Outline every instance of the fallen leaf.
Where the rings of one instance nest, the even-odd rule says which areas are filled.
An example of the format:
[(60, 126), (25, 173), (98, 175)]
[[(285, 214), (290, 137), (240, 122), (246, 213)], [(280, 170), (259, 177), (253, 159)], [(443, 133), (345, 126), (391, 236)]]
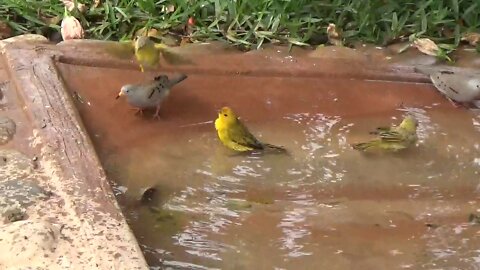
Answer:
[(142, 36), (157, 37), (161, 36), (161, 35), (158, 30), (154, 28), (151, 28), (147, 29), (146, 27), (142, 27), (144, 28), (141, 28), (135, 32), (135, 36)]
[(180, 42), (180, 46), (183, 46), (187, 44), (193, 43), (193, 42), (190, 37), (182, 37), (181, 41)]
[(170, 5), (163, 6), (162, 11), (166, 13), (166, 14), (171, 13), (175, 11), (175, 6), (172, 4), (168, 4)]
[(330, 23), (327, 28), (327, 35), (329, 43), (335, 46), (343, 46), (342, 36), (337, 29), (335, 24), (331, 23)]
[(427, 38), (418, 38), (414, 40), (412, 45), (415, 47), (421, 52), (428, 55), (434, 56), (438, 56), (440, 51), (440, 49), (436, 43), (431, 40)]
[[(61, 0), (63, 4), (64, 4), (68, 11), (72, 12), (75, 8), (75, 1), (73, 0)], [(82, 13), (84, 13), (86, 11), (87, 7), (86, 8), (85, 4), (79, 3), (77, 2), (76, 8)]]
[(340, 36), (336, 29), (336, 25), (332, 23), (330, 23), (327, 28), (327, 33), (329, 38), (339, 38)]
[(62, 38), (63, 40), (78, 39), (83, 39), (84, 37), (84, 32), (83, 28), (80, 23), (75, 17), (68, 15), (66, 15), (63, 19), (61, 25), (61, 32)]
[(99, 0), (94, 0), (94, 3), (93, 7), (96, 8), (100, 5), (101, 1)]
[(471, 46), (477, 46), (480, 40), (480, 33), (470, 32), (471, 33), (466, 33), (462, 36), (461, 40), (463, 41), (467, 41)]

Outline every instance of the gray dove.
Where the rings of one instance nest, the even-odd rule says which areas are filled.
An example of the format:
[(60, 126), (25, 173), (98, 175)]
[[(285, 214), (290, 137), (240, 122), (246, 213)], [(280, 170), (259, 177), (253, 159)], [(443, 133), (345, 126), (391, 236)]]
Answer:
[(451, 101), (459, 103), (463, 105), (473, 105), (477, 107), (476, 100), (480, 99), (480, 70), (446, 66), (416, 66), (415, 71), (429, 76), (434, 86)]
[(160, 75), (154, 78), (154, 80), (139, 84), (129, 84), (122, 87), (116, 98), (117, 99), (121, 96), (125, 96), (128, 103), (138, 109), (136, 113), (140, 112), (143, 115), (143, 110), (151, 108), (156, 108), (156, 111), (152, 118), (159, 118), (159, 111), (162, 103), (168, 96), (172, 87), (177, 84), (186, 79), (188, 75), (180, 74), (171, 79), (166, 75)]

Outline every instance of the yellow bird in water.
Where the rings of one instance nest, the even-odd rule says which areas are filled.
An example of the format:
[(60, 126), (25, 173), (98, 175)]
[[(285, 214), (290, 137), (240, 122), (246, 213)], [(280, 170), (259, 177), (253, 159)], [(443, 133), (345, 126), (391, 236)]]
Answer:
[(354, 149), (362, 151), (372, 150), (376, 150), (397, 151), (405, 149), (414, 144), (417, 140), (417, 136), (416, 131), (418, 123), (416, 119), (411, 116), (406, 116), (403, 120), (398, 126), (386, 127), (380, 127), (370, 133), (378, 136), (378, 138), (368, 142), (360, 143), (352, 145)]
[(254, 137), (247, 128), (238, 118), (231, 108), (227, 107), (223, 107), (218, 113), (218, 117), (215, 121), (215, 127), (217, 131), (220, 141), (227, 147), (231, 149), (236, 151), (243, 152), (257, 150), (265, 150), (268, 148), (284, 152), (288, 151), (284, 147), (263, 143), (261, 142)]
[(134, 41), (134, 45), (135, 55), (136, 59), (140, 66), (141, 71), (144, 72), (146, 68), (155, 68), (158, 66), (160, 59), (160, 54), (164, 57), (167, 62), (174, 64), (186, 64), (191, 62), (177, 53), (171, 51), (167, 45), (162, 44), (153, 42), (148, 36), (138, 36)]

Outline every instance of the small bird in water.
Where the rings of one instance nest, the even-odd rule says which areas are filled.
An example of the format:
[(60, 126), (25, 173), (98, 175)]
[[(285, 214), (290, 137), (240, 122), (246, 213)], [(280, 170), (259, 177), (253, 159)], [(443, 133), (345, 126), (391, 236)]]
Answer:
[(174, 64), (181, 64), (192, 63), (180, 55), (169, 50), (169, 47), (166, 45), (158, 43), (158, 44), (153, 41), (147, 36), (138, 36), (134, 41), (134, 45), (135, 55), (136, 59), (140, 66), (141, 71), (144, 72), (146, 68), (156, 68), (159, 63), (160, 59), (160, 55), (161, 53), (167, 62)]
[(288, 152), (284, 147), (278, 146), (273, 145), (261, 142), (254, 137), (247, 128), (238, 118), (231, 108), (227, 107), (223, 107), (218, 113), (218, 117), (215, 121), (215, 127), (217, 131), (220, 141), (228, 148), (239, 152), (243, 152), (257, 150), (265, 150), (269, 148), (281, 152)]
[(353, 148), (360, 151), (375, 150), (397, 151), (405, 149), (414, 144), (417, 140), (417, 136), (416, 131), (418, 123), (416, 119), (411, 116), (406, 116), (403, 120), (398, 126), (384, 127), (380, 127), (370, 133), (378, 136), (378, 138), (368, 142), (360, 143), (352, 145)]
[(162, 103), (169, 94), (172, 87), (177, 84), (186, 79), (188, 75), (182, 74), (176, 76), (171, 79), (166, 75), (160, 75), (154, 78), (154, 80), (139, 84), (134, 84), (124, 85), (121, 89), (119, 93), (116, 98), (117, 99), (121, 96), (126, 96), (127, 102), (138, 109), (136, 113), (143, 113), (143, 109), (156, 108), (156, 111), (153, 117), (155, 118), (159, 118), (159, 111)]
[(451, 101), (459, 103), (467, 107), (473, 106), (478, 107), (475, 101), (480, 100), (480, 71), (470, 69), (446, 66), (419, 66), (421, 65), (415, 67), (415, 71), (429, 76), (434, 86)]

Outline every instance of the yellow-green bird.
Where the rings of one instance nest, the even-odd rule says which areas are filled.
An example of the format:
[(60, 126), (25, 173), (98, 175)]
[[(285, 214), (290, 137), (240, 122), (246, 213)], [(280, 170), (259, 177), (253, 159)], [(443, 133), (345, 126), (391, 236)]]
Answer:
[(160, 54), (164, 57), (167, 62), (174, 64), (186, 64), (192, 62), (177, 53), (171, 51), (168, 46), (160, 43), (156, 43), (147, 36), (139, 36), (135, 38), (134, 43), (135, 57), (140, 66), (141, 71), (144, 72), (146, 68), (153, 69), (157, 67), (159, 63), (160, 59)]
[(380, 127), (370, 133), (377, 135), (379, 138), (369, 141), (370, 142), (358, 143), (351, 146), (355, 149), (361, 151), (374, 150), (380, 150), (393, 151), (393, 152), (405, 149), (414, 144), (417, 140), (417, 136), (416, 131), (418, 123), (416, 119), (411, 116), (406, 116), (403, 120), (398, 126), (384, 127)]
[(218, 117), (215, 121), (215, 127), (217, 131), (220, 141), (227, 147), (233, 150), (240, 152), (244, 152), (256, 150), (265, 150), (268, 148), (276, 150), (283, 152), (287, 152), (284, 147), (263, 143), (258, 140), (252, 135), (248, 129), (238, 118), (231, 108), (227, 107), (223, 107), (218, 113)]

